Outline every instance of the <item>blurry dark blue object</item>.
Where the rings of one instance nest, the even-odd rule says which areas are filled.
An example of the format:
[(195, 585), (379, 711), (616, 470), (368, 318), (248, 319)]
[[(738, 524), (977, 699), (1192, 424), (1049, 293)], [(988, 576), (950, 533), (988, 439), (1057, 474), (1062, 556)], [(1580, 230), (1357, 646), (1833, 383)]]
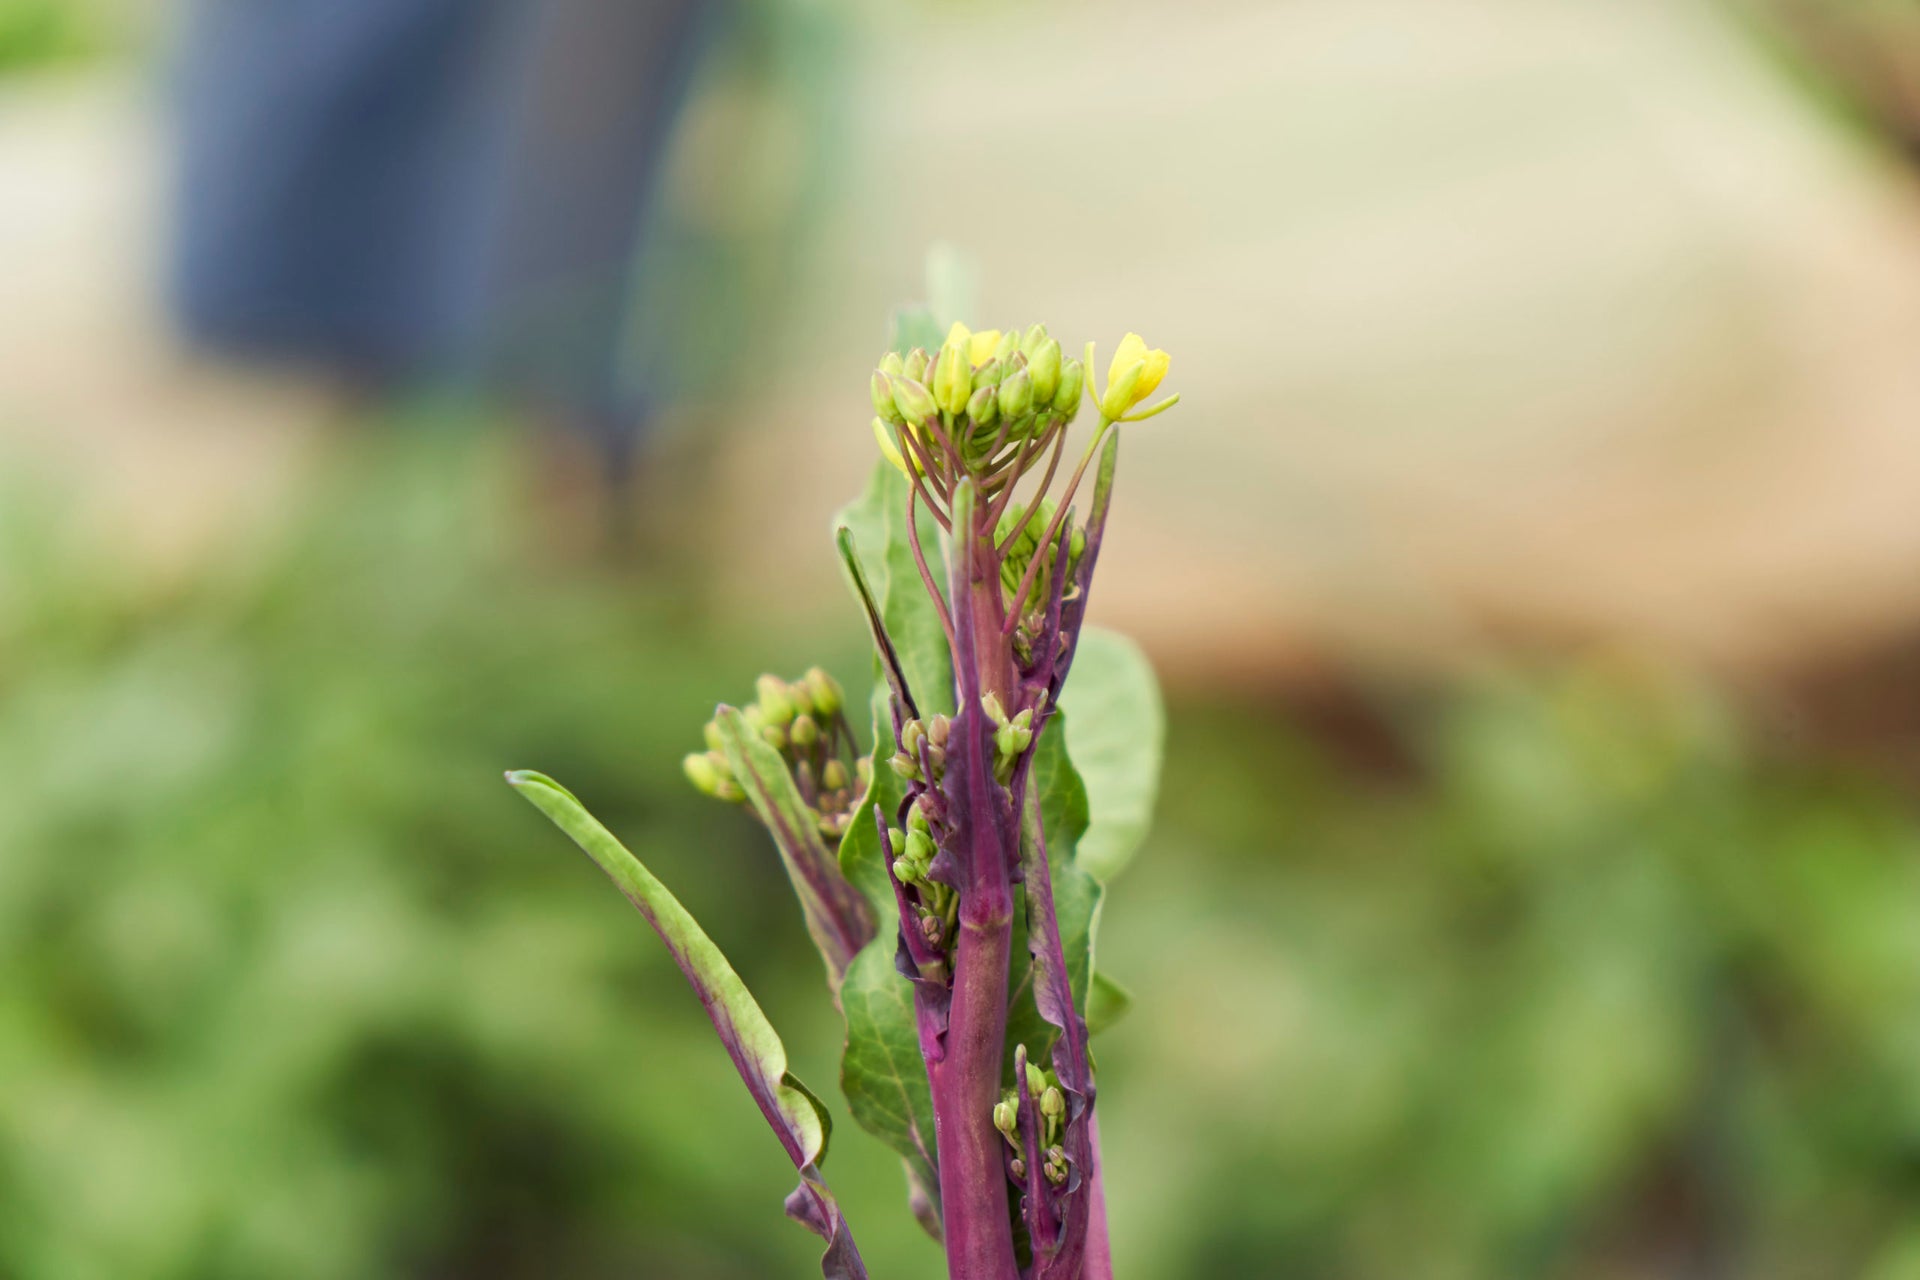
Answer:
[(669, 131), (719, 6), (686, 0), (203, 0), (190, 13), (182, 70), (182, 130), (173, 283), (176, 310), (191, 339), (219, 351), (311, 363), (376, 386), (449, 381), (498, 385), (538, 405), (604, 425), (633, 418), (645, 391), (628, 383), (620, 353), (638, 235)]

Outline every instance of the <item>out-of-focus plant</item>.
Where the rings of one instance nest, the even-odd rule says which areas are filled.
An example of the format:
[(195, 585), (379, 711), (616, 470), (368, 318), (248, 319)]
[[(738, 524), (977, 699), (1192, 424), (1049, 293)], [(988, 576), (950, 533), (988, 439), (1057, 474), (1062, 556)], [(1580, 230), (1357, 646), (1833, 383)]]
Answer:
[[(1099, 1280), (1112, 1275), (1088, 1037), (1126, 1002), (1093, 968), (1094, 933), (1104, 888), (1138, 844), (1158, 769), (1160, 718), (1151, 670), (1127, 642), (1083, 627), (1113, 490), (1121, 425), (1154, 417), (1178, 397), (1144, 408), (1170, 363), (1133, 333), (1120, 343), (1101, 388), (1089, 385), (1095, 351), (1069, 358), (1044, 327), (975, 333), (956, 322), (931, 352), (903, 330), (871, 379), (872, 425), (883, 456), (864, 495), (838, 517), (838, 547), (877, 650), (870, 748), (858, 747), (841, 687), (818, 667), (794, 683), (767, 675), (744, 711), (723, 705), (707, 728), (708, 752), (687, 757), (686, 772), (701, 791), (749, 804), (773, 837), (846, 1025), (841, 1085), (856, 1118), (903, 1157), (914, 1215), (943, 1245), (953, 1280)], [(741, 1078), (802, 1178), (786, 1212), (828, 1241), (821, 1268), (831, 1280), (864, 1280), (867, 1269), (821, 1172), (829, 1129), (827, 1109), (789, 1072), (785, 1047), (731, 966), (670, 893), (556, 782), (524, 770), (508, 780), (588, 851), (655, 928), (696, 990)], [(1069, 474), (1063, 468), (1070, 428), (1090, 391), (1099, 417)], [(1082, 651), (1102, 655), (1068, 685)], [(1090, 850), (1080, 842), (1098, 824), (1105, 839)], [(1081, 521), (1070, 503), (1085, 492), (1090, 502)]]

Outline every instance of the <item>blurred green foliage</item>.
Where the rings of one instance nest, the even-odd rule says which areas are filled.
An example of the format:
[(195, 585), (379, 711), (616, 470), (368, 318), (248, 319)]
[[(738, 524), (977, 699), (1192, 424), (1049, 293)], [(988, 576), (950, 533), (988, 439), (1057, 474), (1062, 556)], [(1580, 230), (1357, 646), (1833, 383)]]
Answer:
[[(744, 695), (758, 670), (867, 669), (853, 606), (833, 654), (794, 634), (717, 634), (691, 577), (565, 562), (545, 547), (511, 447), (422, 430), (349, 442), (275, 528), (186, 577), (158, 582), (81, 538), (56, 501), (12, 471), (0, 500), (0, 1274), (9, 1280), (450, 1277), (798, 1277), (812, 1273), (815, 1242), (778, 1213), (792, 1173), (739, 1088), (686, 986), (630, 910), (500, 782), (504, 767), (534, 766), (563, 776), (709, 925), (787, 1040), (802, 1078), (833, 1078), (838, 1028), (781, 873), (749, 819), (691, 794), (676, 767), (717, 698)], [(1131, 1277), (1915, 1277), (1920, 1258), (1920, 819), (1893, 787), (1757, 750), (1739, 720), (1698, 688), (1626, 662), (1497, 673), (1437, 696), (1384, 700), (1367, 764), (1260, 701), (1175, 699), (1156, 832), (1107, 910), (1100, 961), (1134, 988), (1134, 1013), (1099, 1042), (1118, 1254)], [(876, 1276), (932, 1276), (939, 1260), (903, 1210), (897, 1160), (845, 1122), (827, 1168)]]
[(104, 52), (113, 42), (113, 25), (98, 0), (0, 0), (0, 75), (86, 60)]

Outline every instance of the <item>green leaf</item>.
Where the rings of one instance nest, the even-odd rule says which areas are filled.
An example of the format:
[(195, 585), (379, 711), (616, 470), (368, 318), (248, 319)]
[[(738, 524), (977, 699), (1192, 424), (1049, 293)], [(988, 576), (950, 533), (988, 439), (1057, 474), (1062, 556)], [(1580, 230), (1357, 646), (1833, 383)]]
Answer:
[(1095, 971), (1089, 989), (1085, 1014), (1090, 1036), (1114, 1025), (1130, 1011), (1133, 1001), (1131, 993), (1123, 986), (1103, 972)]
[[(878, 459), (862, 496), (837, 514), (835, 526), (849, 531), (882, 622), (894, 646), (921, 716), (953, 712), (954, 698), (951, 660), (940, 615), (919, 573), (905, 532), (909, 485), (905, 477), (886, 461)], [(934, 582), (944, 591), (945, 579), (939, 526), (923, 508), (919, 520), (922, 544)]]
[(518, 771), (506, 775), (510, 784), (576, 842), (612, 880), (658, 934), (697, 993), (735, 1067), (802, 1178), (802, 1186), (788, 1202), (788, 1212), (829, 1241), (822, 1271), (829, 1277), (861, 1277), (865, 1275), (838, 1207), (816, 1171), (827, 1155), (832, 1121), (822, 1102), (789, 1071), (785, 1045), (724, 954), (664, 885), (562, 786), (538, 772)]
[(1147, 835), (1156, 798), (1164, 744), (1165, 718), (1159, 688), (1150, 662), (1134, 642), (1116, 633), (1092, 627), (1083, 630), (1071, 672), (1061, 694), (1061, 708), (1069, 713), (1067, 745), (1085, 788), (1091, 822), (1078, 847), (1079, 865), (1105, 885), (1124, 868)]
[(877, 681), (871, 698), (875, 727), (875, 782), (854, 815), (839, 851), (842, 872), (866, 897), (881, 925), (877, 938), (856, 957), (839, 992), (847, 1032), (841, 1071), (841, 1087), (855, 1121), (901, 1156), (906, 1166), (910, 1203), (917, 1204), (915, 1216), (935, 1239), (939, 1238), (937, 1156), (930, 1088), (920, 1050), (912, 983), (895, 968), (898, 908), (884, 865), (874, 815), (876, 807), (890, 819), (904, 795), (904, 784), (885, 762), (895, 752), (885, 681)]
[(842, 1061), (841, 1084), (854, 1120), (900, 1155), (907, 1165), (910, 1187), (938, 1188), (936, 1142), (929, 1082), (920, 1051), (912, 985), (894, 966), (895, 931), (889, 930), (857, 956), (841, 987), (840, 996), (848, 1036)]

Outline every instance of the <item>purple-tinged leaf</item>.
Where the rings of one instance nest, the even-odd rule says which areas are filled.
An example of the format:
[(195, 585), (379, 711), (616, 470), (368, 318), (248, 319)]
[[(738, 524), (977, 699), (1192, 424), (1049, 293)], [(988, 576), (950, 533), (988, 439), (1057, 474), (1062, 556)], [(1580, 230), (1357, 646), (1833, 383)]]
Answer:
[(508, 773), (508, 782), (578, 844), (607, 875), (655, 930), (696, 992), (735, 1068), (801, 1177), (801, 1186), (787, 1202), (788, 1212), (828, 1241), (821, 1268), (827, 1280), (866, 1280), (866, 1272), (841, 1212), (818, 1173), (830, 1139), (830, 1118), (822, 1103), (789, 1072), (784, 1044), (722, 952), (666, 887), (567, 791), (548, 777), (529, 770)]
[(799, 792), (781, 754), (762, 739), (737, 709), (722, 705), (715, 716), (729, 766), (772, 838), (801, 905), (807, 929), (826, 962), (830, 986), (837, 992), (854, 957), (876, 934), (873, 914), (859, 892), (843, 877), (837, 857), (820, 832), (816, 817)]

